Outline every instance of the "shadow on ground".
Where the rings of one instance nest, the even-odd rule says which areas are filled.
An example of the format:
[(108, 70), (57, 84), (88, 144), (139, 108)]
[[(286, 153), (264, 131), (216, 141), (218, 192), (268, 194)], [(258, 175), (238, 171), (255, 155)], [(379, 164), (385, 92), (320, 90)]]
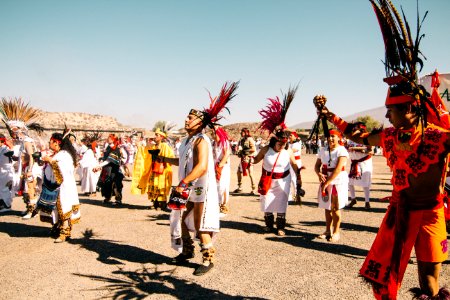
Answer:
[(83, 204), (93, 205), (100, 206), (107, 208), (116, 209), (131, 209), (142, 210), (149, 209), (149, 206), (140, 205), (136, 205), (127, 203), (123, 203), (120, 205), (115, 205), (113, 199), (110, 204), (109, 202), (108, 204), (104, 204), (102, 199), (101, 199), (80, 198), (80, 203)]
[[(342, 222), (341, 224), (341, 228), (347, 231), (353, 231), (364, 232), (377, 233), (379, 228), (377, 227), (368, 226), (359, 224), (355, 224), (346, 222)], [(325, 222), (323, 221), (300, 221), (299, 223), (303, 225), (303, 226), (314, 227), (325, 227)]]
[(125, 264), (121, 261), (126, 261), (145, 264), (143, 263), (161, 264), (170, 262), (171, 258), (159, 254), (154, 252), (129, 245), (123, 244), (119, 242), (110, 240), (98, 239), (95, 234), (91, 229), (86, 229), (83, 233), (83, 238), (69, 239), (68, 243), (79, 246), (89, 251), (96, 252), (98, 256), (97, 260), (106, 264)]
[(88, 275), (75, 273), (74, 275), (102, 282), (106, 285), (100, 289), (109, 291), (109, 295), (104, 298), (119, 299), (143, 299), (153, 294), (165, 295), (169, 295), (179, 299), (264, 299), (262, 298), (237, 296), (229, 295), (217, 290), (210, 289), (185, 279), (178, 278), (174, 276), (175, 267), (169, 270), (160, 270), (160, 266), (155, 266), (151, 268), (144, 268), (133, 271), (126, 271), (121, 268), (113, 272), (111, 277), (92, 275)]
[(43, 227), (45, 226), (38, 226), (22, 223), (0, 222), (0, 232), (3, 232), (7, 234), (11, 237), (17, 237), (21, 238), (26, 237), (42, 237), (49, 238), (51, 226)]
[(356, 258), (364, 258), (367, 256), (368, 250), (359, 248), (339, 243), (331, 243), (317, 238), (317, 234), (308, 233), (308, 232), (286, 230), (286, 236), (282, 237), (268, 237), (265, 239), (276, 242), (281, 242), (289, 244), (296, 247), (301, 247), (306, 249), (310, 249), (322, 252), (325, 252), (336, 255), (341, 255), (345, 257)]

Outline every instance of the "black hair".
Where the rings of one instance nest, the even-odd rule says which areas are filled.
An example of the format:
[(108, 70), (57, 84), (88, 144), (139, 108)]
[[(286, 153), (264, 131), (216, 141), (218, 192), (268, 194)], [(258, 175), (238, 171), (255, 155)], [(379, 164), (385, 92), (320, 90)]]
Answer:
[[(287, 141), (289, 137), (291, 133), (292, 132), (285, 130), (280, 130), (275, 133), (275, 136), (272, 136), (270, 139), (269, 143), (269, 147), (274, 148), (276, 142), (281, 139), (286, 139)], [(287, 150), (289, 146), (287, 142), (285, 148)]]
[(72, 143), (69, 138), (69, 136), (67, 136), (64, 138), (63, 139), (63, 134), (59, 133), (53, 133), (51, 137), (52, 138), (56, 140), (61, 141), (60, 148), (62, 150), (64, 150), (68, 152), (72, 158), (74, 166), (76, 167), (77, 163), (77, 153)]

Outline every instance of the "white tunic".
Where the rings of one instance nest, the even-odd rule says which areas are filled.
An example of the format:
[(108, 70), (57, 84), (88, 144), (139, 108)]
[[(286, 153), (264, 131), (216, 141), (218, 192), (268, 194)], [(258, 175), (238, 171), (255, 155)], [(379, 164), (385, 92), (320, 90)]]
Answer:
[[(271, 186), (266, 195), (260, 195), (261, 210), (266, 213), (286, 213), (290, 191), (291, 174), (290, 174), (290, 156), (289, 151), (282, 149), (281, 152), (275, 152), (270, 146), (263, 160), (263, 169), (270, 173), (272, 172), (279, 173), (289, 172), (287, 176), (283, 178), (277, 179), (272, 178)], [(276, 165), (274, 166), (276, 160)]]
[[(220, 204), (224, 204), (227, 199), (228, 199), (229, 195), (231, 175), (230, 162), (230, 158), (228, 158), (225, 165), (223, 167), (221, 173), (220, 181), (217, 182), (219, 202)], [(227, 149), (231, 152), (229, 142), (227, 141), (224, 146), (220, 146), (216, 143), (214, 143), (214, 154), (215, 166), (222, 160)], [(224, 193), (226, 195), (224, 198)]]
[[(213, 232), (218, 232), (220, 228), (220, 222), (219, 217), (220, 211), (219, 206), (219, 202), (215, 177), (214, 162), (211, 141), (204, 133), (199, 133), (191, 138), (187, 137), (183, 139), (180, 148), (180, 153), (178, 173), (178, 178), (181, 180), (193, 170), (193, 157), (194, 143), (198, 138), (202, 138), (207, 142), (208, 150), (208, 163), (207, 172), (199, 178), (191, 182), (191, 190), (188, 201), (195, 202), (204, 202), (203, 212), (202, 213), (200, 227), (200, 231)], [(193, 218), (192, 210), (188, 217), (189, 218)], [(191, 223), (192, 220), (187, 220), (187, 223)]]
[(82, 170), (81, 185), (81, 192), (86, 193), (92, 193), (96, 192), (97, 183), (101, 172), (94, 172), (92, 169), (98, 165), (98, 161), (96, 158), (92, 149), (88, 149), (84, 152), (83, 156), (79, 162), (80, 166)]
[[(373, 168), (373, 163), (372, 158), (367, 159), (367, 160), (357, 163), (357, 167), (361, 176), (360, 178), (349, 178), (349, 185), (359, 186), (364, 187), (370, 187), (372, 178)], [(358, 160), (365, 157), (369, 155), (369, 154), (356, 151), (349, 150), (349, 156), (351, 160)], [(363, 145), (359, 144), (349, 141), (348, 143), (348, 147), (366, 147)]]
[[(344, 208), (348, 200), (348, 174), (345, 169), (338, 174), (338, 175), (330, 184), (327, 189), (328, 195), (331, 195), (332, 191), (332, 187), (335, 186), (336, 188), (338, 199), (338, 209)], [(349, 157), (349, 154), (344, 146), (339, 146), (331, 152), (331, 159), (329, 162), (329, 153), (328, 148), (324, 147), (320, 149), (318, 157), (321, 161), (322, 165), (326, 164), (328, 169), (334, 169), (338, 162), (338, 157)], [(331, 210), (331, 202), (329, 198), (326, 202), (322, 197), (321, 188), (319, 184), (318, 199), (319, 207), (324, 209)], [(328, 172), (329, 176), (333, 172)]]

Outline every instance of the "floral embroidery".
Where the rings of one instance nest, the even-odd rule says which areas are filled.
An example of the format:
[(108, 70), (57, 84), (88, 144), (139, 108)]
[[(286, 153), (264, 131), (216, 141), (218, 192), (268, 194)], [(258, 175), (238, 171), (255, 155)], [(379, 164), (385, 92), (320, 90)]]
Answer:
[(440, 140), (442, 136), (442, 132), (441, 132), (436, 129), (427, 128), (425, 132), (425, 135), (426, 139), (430, 140), (434, 143), (439, 143)]
[[(427, 127), (424, 131), (424, 135), (422, 140), (422, 130), (420, 126), (413, 129), (404, 131), (393, 127), (385, 129), (381, 135), (381, 144), (383, 148), (383, 154), (387, 159), (387, 163), (393, 172), (393, 177), (391, 181), (394, 187), (394, 190), (399, 191), (409, 187), (408, 176), (416, 176), (427, 171), (429, 166), (438, 163), (441, 156), (445, 151), (445, 144), (449, 131), (429, 123)], [(403, 136), (411, 136), (408, 140), (403, 142), (398, 139)], [(423, 147), (420, 155), (418, 155), (419, 145)]]
[(405, 161), (407, 165), (411, 168), (414, 173), (417, 173), (422, 170), (425, 165), (425, 164), (419, 157), (416, 153), (412, 153)]
[(394, 178), (394, 184), (402, 186), (406, 184), (406, 170), (398, 169), (395, 171)]
[(431, 160), (435, 159), (434, 158), (438, 153), (438, 151), (439, 147), (435, 145), (429, 144), (424, 143), (423, 148), (423, 154)]

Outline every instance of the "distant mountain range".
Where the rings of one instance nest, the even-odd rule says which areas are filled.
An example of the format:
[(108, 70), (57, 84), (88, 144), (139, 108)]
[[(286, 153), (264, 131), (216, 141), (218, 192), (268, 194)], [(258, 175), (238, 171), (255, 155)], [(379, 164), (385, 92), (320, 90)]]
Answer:
[[(348, 116), (342, 117), (345, 121), (354, 121), (356, 118), (369, 115), (370, 116), (374, 119), (381, 123), (386, 127), (390, 125), (389, 121), (385, 118), (386, 110), (387, 109), (384, 106), (376, 108), (359, 112)], [(288, 127), (295, 129), (311, 129), (315, 121), (316, 120), (312, 121), (311, 121), (299, 123)]]

